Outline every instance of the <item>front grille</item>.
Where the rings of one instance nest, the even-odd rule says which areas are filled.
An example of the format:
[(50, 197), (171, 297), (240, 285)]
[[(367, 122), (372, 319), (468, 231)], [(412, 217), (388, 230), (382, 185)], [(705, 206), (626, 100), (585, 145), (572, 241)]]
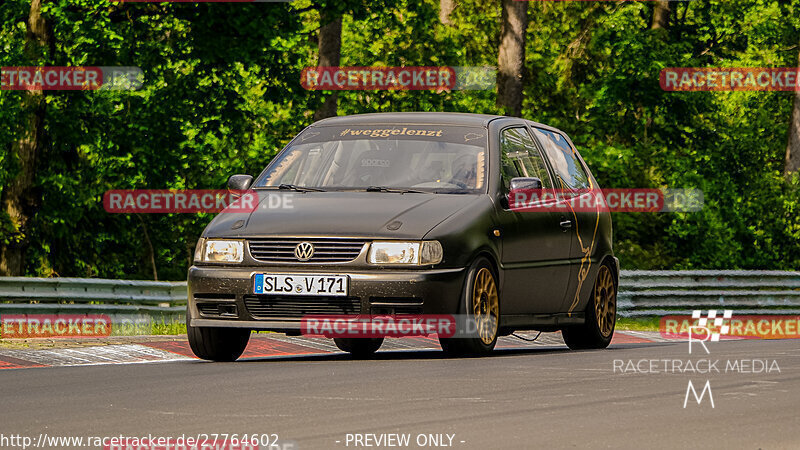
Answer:
[(295, 249), (300, 243), (309, 242), (314, 246), (313, 256), (307, 261), (301, 262), (322, 263), (339, 263), (352, 261), (357, 258), (368, 241), (363, 240), (343, 239), (252, 239), (248, 241), (250, 252), (254, 259), (264, 262), (300, 262), (295, 255)]
[(237, 307), (235, 304), (227, 303), (218, 303), (205, 302), (197, 304), (198, 311), (204, 316), (236, 317), (238, 317)]
[(420, 305), (405, 305), (383, 306), (372, 305), (370, 308), (370, 314), (375, 315), (419, 315), (423, 313), (423, 307)]
[(358, 314), (360, 310), (360, 299), (356, 297), (327, 297), (307, 296), (285, 297), (261, 296), (245, 296), (244, 301), (248, 312), (254, 317), (259, 319), (278, 318), (301, 318), (306, 315), (325, 315)]
[(423, 314), (423, 299), (414, 297), (370, 297), (370, 313), (374, 315), (381, 315), (386, 314), (391, 315), (414, 314)]
[(197, 300), (235, 300), (237, 295), (233, 294), (209, 293), (195, 293), (193, 297)]
[(219, 303), (197, 303), (197, 307), (201, 314), (206, 315), (220, 315), (219, 310)]

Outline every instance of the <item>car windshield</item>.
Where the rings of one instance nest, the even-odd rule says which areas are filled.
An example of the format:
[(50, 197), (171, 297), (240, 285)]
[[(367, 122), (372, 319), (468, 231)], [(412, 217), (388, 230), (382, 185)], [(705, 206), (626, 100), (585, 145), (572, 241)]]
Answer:
[(316, 127), (305, 130), (273, 161), (255, 184), (257, 188), (286, 186), (330, 190), (409, 190), (442, 193), (462, 193), (477, 192), (485, 187), (487, 131), (483, 128), (447, 126), (391, 125), (386, 126), (336, 127)]

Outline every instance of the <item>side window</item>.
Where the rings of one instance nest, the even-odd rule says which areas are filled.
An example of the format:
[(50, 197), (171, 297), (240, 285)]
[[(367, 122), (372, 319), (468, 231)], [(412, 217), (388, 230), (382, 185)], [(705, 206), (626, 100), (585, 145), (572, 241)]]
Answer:
[(542, 180), (543, 188), (552, 188), (552, 183), (544, 162), (529, 133), (524, 127), (503, 130), (500, 137), (501, 149), (501, 169), (504, 186), (508, 188), (511, 179), (517, 177), (536, 177)]
[(570, 145), (562, 135), (546, 130), (534, 128), (534, 132), (544, 148), (547, 155), (559, 180), (568, 188), (577, 189), (588, 189), (590, 186), (589, 177), (580, 162), (575, 152)]

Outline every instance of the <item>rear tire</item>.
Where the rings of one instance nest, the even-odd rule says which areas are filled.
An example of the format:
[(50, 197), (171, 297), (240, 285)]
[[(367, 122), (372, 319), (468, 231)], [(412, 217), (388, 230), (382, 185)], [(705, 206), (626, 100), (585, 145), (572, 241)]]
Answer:
[(490, 262), (486, 258), (480, 257), (470, 267), (461, 300), (461, 306), (466, 309), (466, 314), (478, 327), (473, 337), (439, 338), (441, 347), (446, 353), (454, 355), (484, 355), (490, 353), (495, 347), (499, 332), (499, 320), (500, 316), (499, 303), (499, 290), (497, 286), (497, 277)]
[(198, 327), (191, 326), (191, 319), (188, 313), (186, 318), (187, 328), (187, 335), (190, 346), (194, 354), (201, 359), (218, 362), (230, 362), (234, 361), (240, 357), (244, 351), (250, 338), (251, 330), (247, 329), (232, 328)]
[(334, 342), (339, 349), (350, 354), (356, 358), (367, 358), (375, 354), (381, 346), (385, 338), (334, 338)]
[(613, 336), (616, 320), (616, 302), (617, 284), (610, 265), (606, 263), (600, 267), (585, 314), (586, 320), (583, 325), (569, 327), (562, 330), (564, 341), (571, 350), (589, 349), (603, 349), (609, 345)]

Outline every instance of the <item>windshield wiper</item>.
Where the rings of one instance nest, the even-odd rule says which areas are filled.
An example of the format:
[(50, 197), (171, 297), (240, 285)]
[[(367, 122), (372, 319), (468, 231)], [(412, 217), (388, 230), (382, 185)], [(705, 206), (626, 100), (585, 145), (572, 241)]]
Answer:
[(442, 189), (438, 190), (434, 190), (433, 193), (438, 194), (471, 194), (475, 192), (474, 190), (470, 189)]
[(280, 190), (291, 190), (299, 192), (325, 192), (325, 190), (316, 188), (304, 187), (294, 185), (290, 184), (282, 184), (277, 188)]
[(383, 186), (371, 186), (366, 188), (366, 192), (375, 192), (398, 193), (402, 194), (407, 193), (431, 193), (429, 192), (410, 189), (400, 189), (390, 188)]

